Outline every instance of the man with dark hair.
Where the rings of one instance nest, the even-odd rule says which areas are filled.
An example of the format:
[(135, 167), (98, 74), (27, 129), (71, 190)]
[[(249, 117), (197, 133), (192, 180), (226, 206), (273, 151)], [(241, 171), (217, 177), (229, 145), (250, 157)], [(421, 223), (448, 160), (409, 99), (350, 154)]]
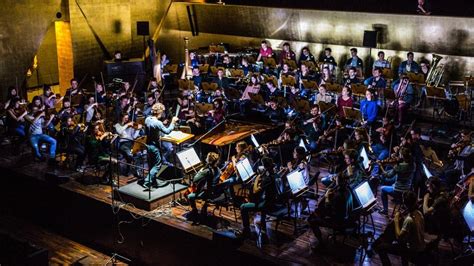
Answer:
[(331, 56), (332, 51), (331, 48), (327, 47), (326, 49), (325, 47), (324, 53), (319, 60), (319, 62), (322, 62), (326, 64), (332, 65), (334, 67), (338, 66), (337, 65), (336, 61), (332, 55)]
[(273, 56), (273, 52), (272, 48), (268, 46), (268, 44), (266, 40), (263, 40), (261, 43), (261, 47), (259, 53), (259, 54), (256, 61), (258, 62), (264, 59), (264, 58), (268, 58)]
[(404, 74), (409, 72), (418, 73), (420, 68), (418, 64), (414, 61), (414, 53), (412, 52), (408, 52), (407, 55), (407, 60), (402, 62), (399, 67), (398, 71), (399, 75)]
[(373, 69), (378, 69), (376, 68), (382, 69), (386, 69), (384, 68), (390, 69), (391, 67), (390, 62), (386, 60), (385, 59), (385, 54), (383, 51), (379, 51), (378, 54), (378, 59), (374, 62), (373, 67)]
[(346, 62), (346, 69), (352, 67), (363, 69), (363, 62), (361, 58), (359, 58), (357, 54), (358, 52), (356, 48), (352, 48), (350, 49), (351, 57)]
[(303, 62), (308, 61), (312, 62), (316, 64), (315, 57), (311, 53), (308, 47), (304, 47), (302, 50), (299, 60), (299, 65), (303, 64)]
[(296, 61), (296, 57), (295, 53), (291, 50), (290, 45), (287, 41), (283, 45), (283, 49), (281, 53), (280, 54), (278, 63), (281, 67), (285, 61), (286, 60), (291, 60)]

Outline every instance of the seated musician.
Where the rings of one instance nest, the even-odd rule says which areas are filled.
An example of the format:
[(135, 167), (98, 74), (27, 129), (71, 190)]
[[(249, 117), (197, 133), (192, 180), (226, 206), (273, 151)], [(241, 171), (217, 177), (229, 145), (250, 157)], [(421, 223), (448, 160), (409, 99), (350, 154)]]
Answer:
[(294, 148), (293, 153), (293, 159), (289, 161), (288, 160), (287, 167), (289, 172), (296, 170), (302, 171), (305, 182), (305, 184), (308, 184), (310, 180), (309, 171), (309, 165), (306, 159), (306, 154), (307, 156), (305, 149), (302, 147), (298, 146)]
[(443, 191), (441, 181), (438, 177), (434, 176), (427, 181), (427, 192), (423, 198), (423, 212), (425, 220), (425, 229), (427, 232), (439, 235), (449, 229), (450, 221), (450, 215), (448, 195), (447, 193)]
[(350, 50), (351, 58), (350, 58), (346, 61), (345, 68), (348, 69), (352, 67), (356, 68), (363, 69), (363, 62), (361, 58), (359, 58), (357, 54), (358, 52), (356, 48), (351, 48)]
[(235, 67), (235, 66), (230, 57), (228, 54), (224, 54), (223, 56), (223, 60), (221, 64), (218, 66), (221, 66), (225, 68), (226, 69), (236, 68)]
[(34, 96), (32, 100), (30, 109), (32, 108), (36, 108), (37, 111), (46, 111), (46, 109), (45, 105), (44, 105), (41, 97), (39, 96)]
[(9, 105), (7, 109), (7, 113), (6, 122), (8, 133), (11, 135), (16, 135), (22, 138), (26, 136), (25, 127), (25, 117), (28, 113), (29, 112), (25, 109), (21, 109), (20, 106), (20, 99), (18, 98), (12, 98), (9, 103)]
[(274, 81), (270, 79), (268, 80), (267, 80), (265, 84), (266, 86), (262, 89), (262, 93), (264, 97), (265, 102), (267, 102), (272, 98), (274, 98), (282, 95), (281, 91), (277, 88), (273, 82)]
[(322, 72), (320, 77), (319, 82), (318, 84), (323, 85), (321, 84), (332, 83), (334, 82), (334, 77), (331, 72), (329, 68), (330, 67), (323, 67)]
[(392, 88), (394, 91), (396, 99), (393, 103), (394, 108), (395, 106), (397, 117), (398, 123), (396, 127), (403, 123), (409, 106), (413, 104), (414, 98), (414, 90), (412, 86), (409, 82), (409, 78), (407, 76), (403, 76), (392, 84)]
[(378, 107), (377, 103), (374, 98), (374, 91), (370, 89), (368, 89), (365, 94), (366, 98), (360, 102), (360, 110), (362, 115), (363, 121), (363, 125), (367, 125), (370, 129), (376, 121), (377, 116), (378, 112)]
[(413, 52), (408, 52), (407, 55), (407, 60), (403, 61), (400, 65), (398, 70), (398, 74), (400, 75), (405, 74), (409, 72), (418, 73), (419, 71), (419, 65), (414, 60), (414, 56)]
[(78, 113), (82, 113), (84, 109), (83, 109), (85, 102), (85, 100), (83, 96), (83, 89), (79, 87), (79, 85), (78, 81), (74, 78), (70, 80), (71, 87), (66, 90), (66, 92), (65, 97), (70, 99), (71, 103), (76, 102), (71, 99), (77, 97), (78, 97), (82, 98), (78, 101), (78, 106), (73, 106), (76, 108), (76, 112)]
[(274, 123), (281, 123), (285, 118), (285, 114), (283, 108), (281, 108), (277, 102), (276, 98), (270, 98), (267, 103), (267, 108), (265, 112), (265, 116), (266, 116)]
[(350, 67), (348, 71), (348, 75), (345, 75), (343, 82), (344, 85), (349, 86), (352, 84), (360, 84), (361, 82), (361, 81), (357, 76), (357, 71), (356, 67)]
[[(103, 164), (105, 165), (109, 163), (111, 159), (109, 154), (110, 148), (110, 138), (113, 137), (112, 132), (105, 132), (103, 128), (103, 124), (97, 123), (93, 127), (92, 133), (86, 136), (86, 141), (85, 148), (89, 165), (96, 165)], [(110, 165), (107, 170), (102, 177), (101, 183), (106, 184), (110, 184), (111, 181), (110, 176), (112, 170)]]
[(302, 63), (306, 61), (313, 62), (316, 66), (316, 61), (314, 56), (313, 55), (310, 51), (308, 47), (303, 47), (302, 51), (301, 52), (298, 64), (299, 64), (300, 66), (304, 64)]
[[(420, 64), (420, 73), (423, 74), (423, 80), (426, 81), (428, 75), (430, 70), (429, 63), (425, 61), (421, 61)], [(423, 104), (426, 99), (426, 86), (422, 86), (420, 92), (419, 96), (419, 100), (415, 107), (418, 108), (418, 107), (423, 106)]]
[(52, 91), (51, 87), (48, 85), (44, 85), (43, 88), (43, 94), (41, 95), (41, 99), (46, 109), (55, 108), (56, 103), (57, 101), (56, 96)]
[(337, 65), (336, 61), (332, 55), (331, 56), (332, 51), (331, 48), (327, 47), (324, 51), (324, 55), (322, 55), (319, 59), (320, 64), (321, 62), (327, 65), (329, 65), (329, 70), (332, 72), (335, 67), (337, 67)]
[(249, 63), (247, 58), (242, 56), (241, 63), (238, 68), (242, 70), (243, 70), (244, 77), (246, 77), (251, 73), (255, 71), (252, 65)]
[[(147, 98), (146, 102), (144, 106), (143, 115), (145, 116), (149, 116), (151, 113), (151, 109), (155, 102), (155, 98), (153, 94), (151, 94), (147, 96)], [(181, 98), (178, 98), (178, 103), (180, 99)]]
[(332, 101), (332, 96), (328, 94), (327, 93), (327, 89), (325, 84), (321, 84), (319, 87), (319, 93), (316, 95), (315, 104), (319, 104), (319, 102), (331, 103)]
[(52, 114), (47, 122), (45, 119), (45, 112), (38, 109), (38, 107), (33, 107), (31, 113), (23, 117), (30, 123), (29, 132), (29, 140), (32, 147), (34, 151), (35, 159), (37, 160), (41, 160), (42, 156), (39, 149), (41, 143), (45, 143), (49, 144), (49, 158), (48, 162), (51, 166), (55, 164), (56, 146), (56, 140), (48, 135), (43, 133), (43, 129), (47, 128), (50, 123), (54, 117)]
[(60, 121), (61, 121), (62, 125), (62, 126), (66, 127), (66, 124), (67, 118), (72, 117), (77, 114), (75, 108), (71, 107), (71, 103), (69, 99), (65, 97), (62, 103), (62, 109), (59, 111), (57, 116)]
[(304, 85), (303, 81), (306, 80), (313, 80), (316, 78), (314, 74), (311, 70), (309, 70), (307, 66), (303, 64), (300, 67), (300, 71), (298, 72), (297, 81), (298, 85), (301, 90), (300, 94), (301, 94), (302, 97), (308, 97), (311, 92), (309, 89), (304, 87)]
[(190, 63), (189, 67), (193, 69), (196, 67), (199, 67), (201, 64), (200, 63), (197, 55), (196, 52), (192, 51), (189, 54), (189, 61)]
[(95, 93), (97, 96), (97, 103), (100, 104), (106, 104), (106, 93), (104, 89), (104, 87), (102, 83), (96, 83), (95, 89)]
[(342, 89), (340, 97), (338, 97), (337, 102), (337, 112), (338, 116), (342, 118), (345, 117), (344, 111), (344, 107), (352, 107), (353, 105), (352, 93), (351, 89), (347, 86), (344, 86)]
[(394, 165), (393, 169), (389, 171), (382, 174), (381, 181), (385, 185), (381, 187), (381, 196), (383, 208), (379, 213), (386, 215), (388, 214), (388, 195), (394, 196), (396, 194), (401, 195), (405, 192), (410, 190), (411, 186), (412, 179), (414, 171), (414, 165), (411, 153), (408, 148), (403, 148), (399, 151), (401, 158), (401, 162)]
[(11, 102), (13, 99), (17, 99), (21, 101), (21, 99), (15, 87), (11, 86), (8, 89), (5, 105), (4, 103), (4, 109), (8, 109), (9, 105), (10, 107)]
[[(129, 120), (129, 116), (127, 113), (123, 113), (120, 122), (115, 124), (114, 128), (116, 132), (119, 136), (118, 145), (119, 151), (128, 164), (130, 164), (133, 162), (133, 156), (131, 150), (133, 146), (134, 140), (139, 137), (140, 131), (142, 128), (141, 124), (134, 125), (134, 122)], [(127, 176), (129, 175), (131, 169), (130, 165), (127, 165), (124, 173), (123, 174)], [(133, 169), (134, 176), (138, 176), (137, 170)]]
[(83, 144), (84, 142), (84, 132), (85, 128), (80, 125), (76, 125), (72, 117), (67, 117), (65, 126), (61, 130), (62, 139), (66, 146), (65, 151), (70, 154), (75, 154), (77, 155), (75, 167), (74, 169), (79, 172), (83, 172), (83, 165), (86, 153), (85, 152), (85, 148)]
[(307, 140), (309, 144), (309, 150), (313, 152), (318, 149), (317, 145), (319, 138), (323, 133), (325, 125), (325, 116), (320, 113), (319, 105), (314, 105), (310, 111), (310, 115), (309, 119), (305, 120), (303, 123), (304, 130)]
[(290, 67), (288, 63), (283, 63), (282, 66), (282, 70), (280, 72), (280, 77), (279, 75), (278, 83), (279, 87), (282, 87), (283, 85), (282, 77), (285, 76), (295, 76), (295, 74), (294, 72), (290, 70)]
[(364, 85), (368, 87), (369, 89), (373, 89), (386, 88), (387, 84), (385, 80), (382, 76), (382, 72), (380, 68), (374, 68), (372, 72), (373, 76), (368, 78), (364, 81)]
[(420, 146), (421, 149), (424, 157), (424, 161), (428, 163), (427, 166), (430, 167), (439, 168), (443, 167), (443, 162), (439, 159), (435, 150), (433, 150), (432, 146), (433, 145), (427, 142), (423, 142)]
[[(389, 156), (389, 148), (390, 142), (384, 134), (383, 134), (378, 133), (378, 140), (371, 144), (371, 145), (372, 152), (377, 161), (381, 161), (387, 159)], [(380, 173), (380, 166), (376, 163), (373, 167), (371, 172), (371, 176), (376, 177), (378, 177)]]
[(83, 114), (85, 117), (84, 121), (85, 119), (86, 124), (88, 124), (91, 122), (95, 115), (95, 111), (96, 113), (97, 111), (98, 104), (95, 102), (95, 98), (94, 95), (90, 95), (88, 98), (87, 104), (84, 106), (84, 110)]
[(258, 81), (258, 77), (256, 75), (252, 75), (250, 79), (250, 81), (246, 87), (240, 99), (240, 112), (241, 114), (245, 114), (247, 113), (247, 109), (249, 106), (251, 98), (250, 94), (258, 94), (260, 91), (260, 85)]
[(219, 158), (219, 154), (212, 152), (208, 152), (206, 159), (206, 165), (201, 169), (196, 174), (193, 179), (193, 185), (196, 189), (196, 191), (188, 195), (188, 199), (192, 208), (190, 220), (195, 224), (199, 223), (201, 220), (198, 214), (198, 210), (196, 204), (196, 199), (201, 199), (205, 201), (201, 209), (201, 217), (204, 218), (207, 214), (207, 207), (208, 205), (207, 200), (217, 198), (220, 194), (217, 190), (217, 186), (219, 183), (219, 179), (221, 172), (218, 166)]
[[(358, 161), (358, 152), (354, 149), (344, 149), (343, 153), (344, 159), (344, 168), (343, 172), (345, 176), (349, 179), (349, 183), (353, 186), (359, 184), (362, 180), (364, 174)], [(329, 187), (334, 181), (335, 175), (331, 175), (326, 176), (321, 179), (321, 183), (327, 187)]]
[(343, 228), (351, 222), (351, 215), (353, 208), (353, 200), (348, 181), (348, 177), (341, 173), (334, 178), (334, 185), (327, 189), (323, 199), (319, 203), (316, 210), (311, 215), (308, 220), (308, 222), (314, 234), (318, 241), (318, 246), (312, 246), (313, 249), (318, 248), (324, 248), (325, 246), (320, 227), (339, 228)]
[(373, 65), (373, 69), (390, 69), (391, 67), (391, 65), (389, 61), (387, 60), (385, 60), (385, 54), (383, 51), (379, 51), (377, 55), (378, 57), (377, 61), (376, 59)]
[(265, 58), (269, 58), (273, 56), (273, 51), (271, 47), (268, 44), (266, 40), (263, 40), (261, 43), (261, 47), (259, 51), (259, 54), (256, 61), (258, 62), (264, 59)]
[(225, 90), (225, 89), (229, 88), (230, 82), (228, 78), (224, 76), (224, 69), (222, 68), (218, 68), (217, 73), (217, 77), (214, 78), (212, 82), (218, 84), (218, 88)]
[(243, 228), (242, 237), (249, 237), (251, 232), (250, 227), (250, 223), (249, 212), (256, 212), (261, 211), (260, 222), (262, 234), (266, 234), (266, 212), (275, 202), (277, 198), (277, 186), (275, 182), (279, 177), (277, 173), (274, 172), (275, 166), (272, 159), (264, 156), (261, 161), (264, 168), (262, 173), (259, 173), (253, 182), (250, 194), (250, 202), (244, 203), (240, 206)]
[(215, 99), (213, 102), (213, 109), (209, 111), (209, 115), (207, 120), (208, 122), (207, 128), (208, 126), (209, 130), (210, 128), (215, 126), (221, 122), (225, 119), (225, 112), (224, 105), (222, 99)]
[(125, 95), (123, 96), (121, 96), (116, 104), (114, 111), (114, 121), (120, 121), (121, 118), (123, 113), (127, 113), (129, 111), (129, 107), (130, 99)]
[(282, 51), (279, 56), (278, 65), (281, 66), (282, 66), (285, 60), (292, 60), (296, 62), (296, 54), (291, 50), (290, 45), (288, 42), (285, 42), (282, 47), (283, 48)]
[(408, 265), (408, 261), (414, 257), (425, 249), (424, 232), (425, 234), (423, 214), (417, 209), (417, 196), (413, 191), (409, 191), (402, 194), (402, 199), (404, 207), (406, 207), (408, 214), (403, 218), (401, 214), (397, 211), (393, 220), (393, 224), (389, 224), (382, 235), (373, 243), (373, 248), (378, 254), (382, 262), (382, 265), (392, 265), (387, 254), (391, 254), (400, 256), (402, 260), (402, 265)]
[(448, 166), (444, 171), (443, 178), (449, 189), (455, 188), (456, 183), (460, 182), (460, 177), (462, 176), (462, 172), (463, 168), (466, 169), (466, 166), (467, 160), (461, 160), (458, 156), (463, 150), (466, 146), (470, 145), (471, 141), (471, 133), (467, 130), (461, 130), (457, 140), (455, 143), (451, 144), (450, 149), (448, 153), (448, 158), (452, 163), (448, 165)]

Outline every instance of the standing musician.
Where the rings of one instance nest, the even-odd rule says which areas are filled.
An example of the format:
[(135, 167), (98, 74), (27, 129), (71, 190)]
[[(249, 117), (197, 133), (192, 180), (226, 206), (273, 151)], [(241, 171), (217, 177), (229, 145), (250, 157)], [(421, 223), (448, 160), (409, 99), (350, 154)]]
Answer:
[(407, 209), (407, 214), (404, 219), (399, 211), (396, 212), (394, 217), (393, 224), (389, 224), (382, 235), (374, 242), (373, 246), (374, 250), (378, 253), (383, 265), (391, 265), (391, 264), (388, 254), (392, 254), (400, 256), (402, 260), (402, 265), (408, 265), (408, 261), (424, 250), (426, 245), (424, 239), (424, 220), (423, 215), (417, 208), (417, 196), (414, 192), (410, 191), (403, 194), (402, 198), (404, 207)]
[(193, 179), (193, 185), (196, 190), (188, 195), (188, 199), (192, 208), (190, 220), (192, 220), (194, 224), (198, 224), (201, 220), (198, 214), (198, 210), (196, 204), (196, 199), (201, 199), (205, 201), (201, 209), (201, 218), (204, 218), (207, 214), (207, 200), (215, 198), (220, 194), (217, 190), (217, 186), (219, 183), (219, 179), (221, 172), (217, 165), (218, 165), (219, 159), (220, 158), (218, 154), (213, 152), (208, 152), (206, 159), (206, 166), (199, 170), (196, 174)]
[(323, 242), (322, 233), (320, 227), (343, 228), (351, 222), (351, 215), (353, 208), (353, 201), (352, 194), (349, 187), (348, 178), (341, 173), (336, 176), (334, 185), (330, 188), (328, 188), (321, 202), (317, 205), (317, 209), (312, 213), (308, 220), (308, 222), (314, 234), (318, 241), (318, 246), (314, 246), (311, 248), (323, 248), (326, 246)]
[(160, 103), (155, 103), (152, 108), (151, 115), (145, 119), (145, 122), (147, 138), (148, 166), (151, 167), (147, 176), (144, 180), (140, 180), (139, 184), (148, 189), (150, 189), (154, 186), (160, 186), (167, 185), (162, 182), (157, 180), (157, 174), (161, 168), (163, 163), (161, 151), (160, 139), (163, 134), (169, 134), (174, 129), (178, 119), (177, 117), (173, 117), (170, 124), (167, 128), (160, 119), (163, 115), (165, 110), (165, 106)]
[[(133, 160), (132, 150), (133, 144), (135, 139), (139, 137), (140, 132), (142, 128), (142, 125), (135, 122), (129, 120), (129, 116), (127, 113), (123, 113), (120, 122), (115, 124), (114, 127), (116, 132), (119, 136), (119, 152), (125, 159), (128, 164), (131, 164)], [(130, 165), (126, 165), (125, 175), (129, 176), (128, 175), (131, 169)], [(137, 170), (133, 169), (133, 175), (138, 176)]]
[(249, 237), (251, 232), (250, 227), (250, 223), (249, 212), (254, 212), (261, 211), (261, 215), (260, 222), (262, 233), (266, 234), (266, 215), (265, 211), (272, 206), (277, 198), (277, 187), (275, 182), (280, 176), (274, 172), (275, 166), (272, 159), (268, 157), (263, 157), (261, 161), (264, 168), (263, 173), (258, 174), (253, 182), (251, 189), (251, 193), (250, 202), (242, 204), (240, 207), (243, 227), (242, 237)]

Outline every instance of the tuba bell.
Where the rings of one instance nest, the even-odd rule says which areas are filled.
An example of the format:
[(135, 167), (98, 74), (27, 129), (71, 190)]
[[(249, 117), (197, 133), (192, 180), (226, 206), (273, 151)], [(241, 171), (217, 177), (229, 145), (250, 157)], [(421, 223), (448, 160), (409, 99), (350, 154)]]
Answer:
[(441, 56), (436, 54), (432, 54), (432, 60), (430, 64), (430, 69), (427, 76), (426, 81), (426, 85), (431, 87), (435, 86), (436, 87), (438, 86), (441, 80), (442, 76), (444, 72), (444, 66), (443, 64), (439, 65), (440, 61), (444, 58)]

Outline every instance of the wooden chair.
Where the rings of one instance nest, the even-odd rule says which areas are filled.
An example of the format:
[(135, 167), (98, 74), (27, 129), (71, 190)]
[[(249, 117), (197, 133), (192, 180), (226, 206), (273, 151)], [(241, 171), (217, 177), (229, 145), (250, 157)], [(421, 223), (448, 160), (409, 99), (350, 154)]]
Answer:
[(205, 74), (207, 74), (209, 70), (209, 64), (206, 64), (199, 66), (199, 69), (200, 73)]
[(284, 59), (283, 62), (289, 65), (290, 69), (294, 70), (297, 69), (298, 69), (298, 67), (295, 61), (293, 60)]
[(178, 69), (178, 65), (176, 64), (172, 64), (170, 65), (166, 65), (164, 69), (164, 73), (165, 72), (172, 74), (177, 74)]
[(215, 92), (218, 88), (218, 84), (216, 83), (202, 82), (201, 85), (203, 89), (203, 90), (206, 94), (209, 93)]
[(231, 77), (236, 78), (240, 78), (244, 77), (244, 71), (241, 69), (231, 69), (230, 72), (231, 73)]
[(302, 81), (303, 85), (304, 88), (307, 89), (312, 90), (316, 90), (318, 87), (318, 85), (316, 81), (303, 79)]
[(265, 66), (269, 66), (268, 67), (273, 69), (276, 68), (276, 62), (274, 58), (268, 57), (267, 58), (263, 58), (264, 64)]

